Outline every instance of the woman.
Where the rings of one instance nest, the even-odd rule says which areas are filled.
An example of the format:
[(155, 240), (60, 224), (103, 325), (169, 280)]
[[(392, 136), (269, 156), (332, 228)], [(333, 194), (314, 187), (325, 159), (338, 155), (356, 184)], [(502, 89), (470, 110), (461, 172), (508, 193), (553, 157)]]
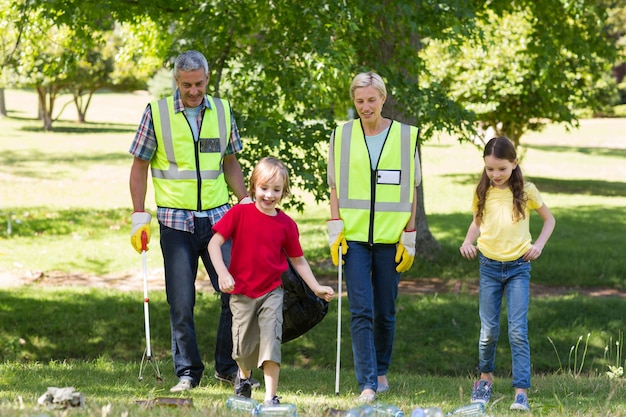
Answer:
[(339, 249), (343, 255), (344, 271), (351, 316), (350, 323), (355, 372), (360, 391), (359, 401), (375, 402), (376, 393), (389, 390), (387, 372), (390, 365), (395, 331), (396, 299), (401, 272), (408, 270), (414, 261), (416, 235), (415, 228), (416, 188), (421, 180), (419, 156), (416, 151), (420, 129), (382, 117), (381, 113), (386, 97), (386, 87), (381, 77), (372, 72), (355, 75), (349, 93), (360, 118), (337, 127), (331, 134), (328, 165), (328, 182), (330, 189), (331, 218), (328, 222), (329, 243), (333, 262), (338, 267)]

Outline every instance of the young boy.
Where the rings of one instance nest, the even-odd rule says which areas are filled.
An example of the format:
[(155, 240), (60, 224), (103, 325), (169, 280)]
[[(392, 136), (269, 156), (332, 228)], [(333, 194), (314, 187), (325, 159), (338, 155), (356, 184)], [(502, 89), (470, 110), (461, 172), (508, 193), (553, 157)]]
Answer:
[[(279, 376), (281, 357), (283, 291), (281, 275), (288, 268), (287, 257), (305, 282), (318, 297), (330, 301), (334, 295), (333, 288), (319, 285), (303, 255), (296, 223), (276, 206), (282, 199), (290, 194), (288, 171), (283, 163), (276, 158), (267, 157), (260, 160), (252, 172), (248, 191), (255, 203), (235, 205), (213, 228), (215, 233), (208, 246), (209, 253), (219, 278), (219, 289), (226, 293), (231, 293), (230, 306), (233, 316), (233, 356), (239, 367), (235, 385), (235, 395), (251, 397), (251, 386), (250, 377), (252, 368), (256, 366), (263, 369), (266, 390), (265, 404), (279, 404), (279, 398), (276, 394)], [(229, 237), (233, 241), (230, 268), (225, 265), (220, 248)]]

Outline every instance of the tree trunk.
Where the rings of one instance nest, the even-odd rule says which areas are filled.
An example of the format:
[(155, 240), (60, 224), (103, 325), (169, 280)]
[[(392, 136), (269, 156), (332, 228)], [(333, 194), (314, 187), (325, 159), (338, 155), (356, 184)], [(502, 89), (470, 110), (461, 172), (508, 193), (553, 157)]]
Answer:
[[(44, 131), (52, 131), (52, 115), (53, 95), (48, 93), (48, 88), (42, 86), (38, 86), (37, 90), (39, 102), (39, 107), (41, 118), (42, 116)], [(50, 105), (48, 106), (46, 102), (47, 97), (49, 99)]]
[[(423, 187), (425, 181), (422, 176), (422, 181), (416, 189), (417, 196), (416, 219), (416, 253), (425, 259), (431, 260), (435, 260), (438, 256), (441, 250), (441, 246), (434, 237), (430, 231), (426, 217), (425, 210)], [(383, 110), (383, 116), (411, 125), (417, 125), (417, 120), (413, 117), (407, 117), (394, 96), (388, 93)], [(421, 146), (418, 141), (417, 150), (421, 162)], [(420, 170), (422, 170), (420, 163)]]
[[(438, 241), (433, 236), (429, 229), (425, 211), (424, 188), (424, 177), (416, 190), (417, 196), (416, 219), (416, 253), (420, 255), (423, 259), (432, 260), (436, 260), (440, 253), (442, 248)], [(422, 161), (421, 154), (421, 145), (418, 143), (417, 151), (420, 157), (420, 162)]]
[(7, 112), (5, 100), (5, 92), (4, 88), (0, 88), (0, 116), (6, 117), (8, 113)]

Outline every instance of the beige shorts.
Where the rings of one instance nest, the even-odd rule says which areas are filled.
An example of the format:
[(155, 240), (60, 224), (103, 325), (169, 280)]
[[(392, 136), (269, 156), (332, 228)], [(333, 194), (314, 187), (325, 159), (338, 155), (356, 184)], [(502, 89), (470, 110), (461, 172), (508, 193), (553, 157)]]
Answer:
[(263, 363), (268, 360), (281, 364), (281, 350), (283, 315), (283, 297), (284, 291), (281, 286), (257, 299), (238, 294), (230, 295), (230, 308), (233, 316), (232, 323), (233, 349), (232, 357), (243, 369), (250, 370), (255, 367), (262, 368)]

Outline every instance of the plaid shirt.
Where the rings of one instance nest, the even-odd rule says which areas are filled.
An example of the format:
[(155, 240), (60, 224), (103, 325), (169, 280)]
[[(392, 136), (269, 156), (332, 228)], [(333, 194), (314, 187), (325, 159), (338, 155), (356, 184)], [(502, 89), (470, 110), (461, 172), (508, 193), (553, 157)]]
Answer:
[[(152, 116), (151, 107), (149, 104), (145, 110), (133, 141), (129, 150), (132, 155), (143, 160), (151, 160), (156, 153), (157, 143)], [(165, 226), (178, 230), (194, 233), (194, 211), (184, 209), (180, 209), (157, 207), (157, 218), (159, 222)], [(242, 143), (234, 116), (231, 109), (231, 126), (230, 140), (226, 149), (226, 155), (236, 154), (242, 150)], [(226, 212), (229, 208), (228, 204), (210, 209), (203, 212), (203, 217), (209, 217), (211, 224), (215, 224)], [(200, 128), (204, 112), (213, 110), (207, 98), (205, 97), (201, 106), (202, 108), (197, 117), (198, 130)], [(178, 88), (174, 95), (174, 110), (176, 114), (185, 110)]]

